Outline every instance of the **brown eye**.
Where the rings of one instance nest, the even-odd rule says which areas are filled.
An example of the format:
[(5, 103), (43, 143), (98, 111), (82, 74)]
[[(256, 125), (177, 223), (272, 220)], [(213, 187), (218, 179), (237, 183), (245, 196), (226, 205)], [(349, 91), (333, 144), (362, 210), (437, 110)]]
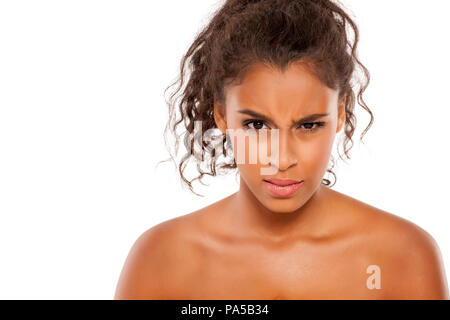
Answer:
[(302, 125), (307, 127), (305, 128), (308, 130), (309, 130), (313, 129), (315, 124), (316, 123), (306, 123)]
[[(263, 121), (259, 120), (251, 120), (243, 123), (243, 126), (247, 129), (252, 129), (259, 130), (263, 129), (265, 125)], [(268, 127), (265, 128), (268, 129)]]
[(312, 132), (318, 130), (325, 125), (325, 122), (312, 122), (310, 123), (305, 123), (300, 126), (301, 127), (305, 127), (305, 130), (309, 132)]

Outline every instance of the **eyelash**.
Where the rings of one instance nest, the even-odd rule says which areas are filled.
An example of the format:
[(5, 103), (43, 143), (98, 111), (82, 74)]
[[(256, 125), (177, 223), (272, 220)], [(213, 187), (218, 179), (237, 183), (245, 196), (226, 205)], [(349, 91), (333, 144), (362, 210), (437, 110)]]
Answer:
[[(317, 126), (312, 129), (305, 129), (306, 132), (311, 133), (316, 131), (320, 129), (325, 126), (325, 122), (321, 121), (319, 122), (308, 122), (301, 124), (301, 126), (306, 125), (315, 125)], [(252, 129), (254, 128), (249, 128), (248, 124), (257, 122), (262, 123), (265, 125), (264, 121), (260, 120), (252, 119), (251, 120), (247, 120), (243, 122), (243, 125), (245, 129)], [(262, 130), (260, 129), (254, 129), (257, 130)]]

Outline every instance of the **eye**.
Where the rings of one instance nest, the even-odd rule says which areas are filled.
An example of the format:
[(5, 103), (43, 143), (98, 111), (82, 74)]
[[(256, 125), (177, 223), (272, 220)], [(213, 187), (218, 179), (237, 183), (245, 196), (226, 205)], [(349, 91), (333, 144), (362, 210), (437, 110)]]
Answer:
[(264, 121), (258, 120), (248, 120), (243, 122), (243, 125), (245, 129), (253, 129), (258, 130), (265, 129), (269, 129), (268, 127), (264, 128), (263, 128), (265, 125)]
[(305, 126), (306, 128), (304, 129), (308, 132), (310, 132), (318, 130), (325, 125), (325, 122), (313, 122), (309, 123), (305, 123), (300, 126), (300, 127)]

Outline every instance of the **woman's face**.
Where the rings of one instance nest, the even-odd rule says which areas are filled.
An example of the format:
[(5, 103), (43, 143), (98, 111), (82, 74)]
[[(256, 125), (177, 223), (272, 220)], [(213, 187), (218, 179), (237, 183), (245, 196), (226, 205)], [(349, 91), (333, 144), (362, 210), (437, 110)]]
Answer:
[[(338, 105), (338, 91), (329, 88), (300, 64), (292, 64), (284, 73), (262, 64), (257, 64), (248, 72), (240, 85), (231, 86), (227, 89), (225, 107), (215, 101), (215, 118), (220, 131), (229, 134), (241, 179), (246, 184), (240, 188), (246, 188), (268, 209), (274, 212), (292, 212), (302, 207), (320, 186), (328, 166), (332, 148), (336, 133), (340, 131), (345, 121), (345, 101)], [(302, 181), (297, 189), (275, 187), (265, 179), (288, 179)], [(239, 147), (237, 139), (242, 139), (244, 147)], [(273, 158), (265, 163), (263, 155)], [(267, 139), (263, 139), (263, 132), (267, 132)], [(249, 156), (252, 152), (256, 159)]]

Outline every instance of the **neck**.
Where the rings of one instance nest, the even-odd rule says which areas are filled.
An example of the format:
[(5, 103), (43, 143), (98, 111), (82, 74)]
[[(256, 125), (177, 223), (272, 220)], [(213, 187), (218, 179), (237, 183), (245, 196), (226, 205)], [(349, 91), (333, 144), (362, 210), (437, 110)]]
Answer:
[[(240, 190), (233, 195), (233, 218), (236, 228), (239, 228), (244, 234), (261, 237), (277, 242), (297, 237), (312, 238), (318, 234), (326, 232), (322, 228), (325, 215), (330, 211), (325, 209), (330, 206), (326, 204), (326, 200), (328, 191), (326, 186), (320, 185), (306, 201), (295, 210), (290, 212), (277, 212), (269, 209), (259, 201), (240, 177)], [(284, 201), (284, 199), (269, 199), (269, 201)]]

